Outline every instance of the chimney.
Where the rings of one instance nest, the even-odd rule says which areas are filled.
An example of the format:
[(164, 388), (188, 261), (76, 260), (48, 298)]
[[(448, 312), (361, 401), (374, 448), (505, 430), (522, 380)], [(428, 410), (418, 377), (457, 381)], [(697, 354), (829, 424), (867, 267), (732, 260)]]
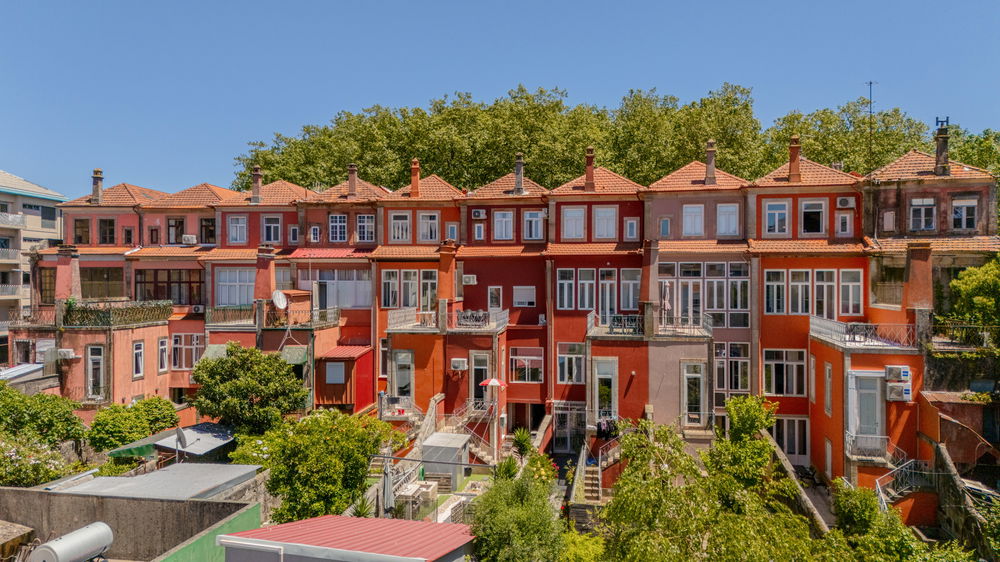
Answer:
[(352, 163), (348, 165), (348, 197), (355, 197), (357, 194), (357, 165)]
[(516, 154), (514, 175), (515, 183), (513, 193), (516, 195), (523, 195), (525, 192), (523, 184), (523, 180), (524, 172), (523, 174), (524, 165), (523, 154), (519, 152)]
[(950, 175), (950, 171), (948, 151), (949, 134), (947, 125), (939, 127), (935, 136), (936, 147), (935, 164), (934, 174), (940, 176), (945, 176)]
[(932, 250), (930, 242), (922, 241), (910, 241), (907, 247), (906, 262), (906, 282), (904, 286), (904, 307), (916, 309), (933, 309), (934, 303), (934, 289), (932, 255)]
[(411, 199), (419, 197), (420, 171), (420, 166), (418, 158), (413, 158), (411, 162), (411, 184), (410, 197)]
[(93, 170), (92, 181), (92, 190), (91, 205), (100, 205), (102, 196), (103, 184), (103, 174), (102, 170), (98, 168)]
[(706, 157), (705, 185), (716, 185), (716, 151), (714, 139), (707, 140)]
[(252, 176), (252, 188), (250, 200), (250, 204), (256, 205), (260, 203), (261, 198), (262, 176), (261, 167), (259, 166), (254, 166)]
[(800, 153), (801, 147), (799, 141), (799, 135), (796, 134), (791, 137), (791, 142), (789, 146), (789, 161), (788, 178), (790, 183), (796, 183), (801, 182), (800, 161)]
[(587, 147), (586, 152), (585, 185), (584, 183), (585, 191), (592, 192), (596, 191), (596, 186), (594, 178), (594, 147)]

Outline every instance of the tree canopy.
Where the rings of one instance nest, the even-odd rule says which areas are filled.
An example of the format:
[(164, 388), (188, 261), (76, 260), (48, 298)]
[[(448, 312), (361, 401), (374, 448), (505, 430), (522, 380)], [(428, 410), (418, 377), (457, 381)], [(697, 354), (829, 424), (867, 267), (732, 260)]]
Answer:
[(1000, 256), (995, 258), (979, 267), (970, 267), (960, 272), (958, 276), (950, 282), (952, 307), (951, 316), (956, 320), (991, 326), (1000, 326)]
[(559, 558), (564, 548), (562, 528), (549, 500), (552, 481), (527, 474), (515, 479), (494, 479), (491, 486), (474, 504), (472, 530), (475, 539), (473, 543), (477, 558), (481, 560), (514, 562), (523, 560), (554, 561)]
[(33, 439), (48, 444), (56, 444), (62, 441), (82, 438), (85, 431), (82, 421), (74, 413), (80, 404), (57, 395), (43, 394), (26, 395), (11, 387), (4, 381), (0, 381), (0, 433)]

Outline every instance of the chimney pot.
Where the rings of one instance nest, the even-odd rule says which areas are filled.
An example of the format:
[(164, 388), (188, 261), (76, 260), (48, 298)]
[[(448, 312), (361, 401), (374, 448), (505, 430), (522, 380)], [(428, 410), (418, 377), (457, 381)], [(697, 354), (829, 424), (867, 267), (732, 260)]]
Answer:
[(585, 191), (591, 192), (596, 191), (596, 185), (594, 177), (594, 148), (591, 146), (586, 149), (585, 187)]
[(515, 178), (514, 195), (522, 195), (525, 193), (523, 183), (523, 177), (524, 161), (522, 153), (518, 152), (515, 159)]
[(935, 138), (936, 146), (935, 165), (934, 174), (940, 176), (945, 176), (950, 175), (949, 154), (949, 146), (948, 148), (949, 139), (948, 126), (943, 126), (938, 128)]
[(98, 168), (93, 170), (92, 179), (92, 190), (91, 205), (99, 205), (101, 204), (103, 185), (103, 174), (102, 169)]
[(411, 183), (410, 198), (419, 198), (420, 176), (420, 172), (421, 170), (419, 161), (416, 157), (411, 160)]
[(348, 165), (348, 196), (353, 197), (357, 195), (357, 168), (356, 164), (352, 163)]
[(707, 140), (706, 155), (705, 185), (716, 185), (716, 148), (714, 139)]
[(790, 183), (797, 183), (801, 182), (800, 160), (800, 154), (801, 148), (799, 135), (796, 134), (791, 137), (791, 142), (789, 146), (789, 160), (788, 179)]
[(250, 200), (250, 204), (259, 204), (261, 199), (262, 177), (261, 167), (258, 165), (253, 166), (252, 181), (252, 187)]

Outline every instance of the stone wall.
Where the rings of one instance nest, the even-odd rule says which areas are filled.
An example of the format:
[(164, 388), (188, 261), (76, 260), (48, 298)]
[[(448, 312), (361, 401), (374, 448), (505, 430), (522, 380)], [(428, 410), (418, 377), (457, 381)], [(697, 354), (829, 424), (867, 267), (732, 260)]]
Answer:
[(795, 484), (796, 493), (794, 498), (787, 503), (794, 512), (805, 517), (809, 521), (811, 532), (815, 538), (821, 537), (829, 532), (829, 528), (812, 502), (806, 494), (795, 474), (794, 469), (784, 453), (767, 431), (761, 431), (759, 437), (767, 441), (770, 445), (773, 453), (772, 457), (778, 471)]
[(252, 479), (242, 483), (210, 498), (210, 500), (239, 502), (249, 504), (260, 503), (260, 523), (266, 523), (270, 521), (271, 512), (280, 505), (281, 501), (279, 497), (271, 495), (265, 487), (270, 474), (269, 469), (260, 472)]
[(934, 443), (935, 450), (934, 471), (938, 474), (935, 487), (938, 495), (938, 522), (942, 528), (963, 543), (965, 547), (975, 551), (978, 556), (986, 560), (997, 560), (984, 532), (985, 520), (978, 512), (965, 491), (964, 485), (950, 457), (946, 445)]

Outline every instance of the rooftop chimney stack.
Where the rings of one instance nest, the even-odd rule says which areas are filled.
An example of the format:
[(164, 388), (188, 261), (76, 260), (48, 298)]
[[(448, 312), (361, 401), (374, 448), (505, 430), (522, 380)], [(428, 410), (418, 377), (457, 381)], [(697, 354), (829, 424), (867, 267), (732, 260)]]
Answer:
[(261, 199), (262, 177), (261, 167), (258, 165), (253, 167), (252, 180), (252, 187), (250, 200), (250, 204), (254, 205), (259, 204)]
[(92, 181), (92, 190), (91, 205), (100, 205), (101, 201), (103, 186), (103, 174), (102, 170), (98, 168), (93, 170)]
[(516, 155), (514, 177), (515, 184), (513, 193), (516, 195), (523, 195), (525, 192), (523, 183), (524, 169), (524, 161), (522, 153), (518, 152)]
[(586, 152), (585, 185), (584, 183), (585, 191), (592, 192), (596, 191), (596, 186), (594, 178), (594, 147), (587, 147)]
[(948, 148), (949, 137), (947, 124), (939, 127), (935, 136), (936, 147), (935, 164), (934, 174), (940, 176), (945, 176), (950, 175)]
[(348, 165), (348, 197), (355, 197), (357, 194), (357, 168), (356, 164), (352, 163)]
[(716, 148), (714, 139), (707, 140), (706, 157), (705, 185), (716, 185)]
[(413, 158), (411, 162), (411, 183), (410, 198), (419, 198), (420, 174), (420, 166), (418, 158)]
[(799, 135), (796, 134), (791, 137), (791, 142), (789, 148), (789, 160), (788, 179), (790, 183), (797, 183), (801, 182), (800, 160), (800, 154), (801, 148)]

